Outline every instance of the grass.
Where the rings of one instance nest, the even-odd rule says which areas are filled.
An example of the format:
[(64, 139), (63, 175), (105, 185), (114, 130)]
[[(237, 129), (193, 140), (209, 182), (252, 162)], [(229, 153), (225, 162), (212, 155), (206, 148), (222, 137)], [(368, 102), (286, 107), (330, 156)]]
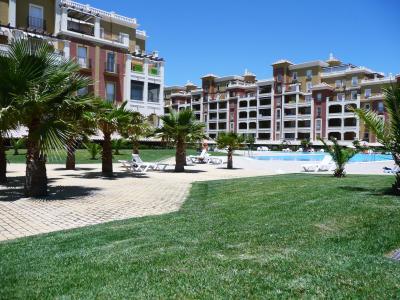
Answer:
[(342, 179), (325, 176), (284, 175), (278, 176), (195, 183), (187, 200), (180, 211), (166, 215), (138, 218), (0, 243), (0, 275), (1, 281), (0, 298), (81, 298), (85, 299), (158, 298), (330, 298), (354, 298), (387, 299), (400, 297), (400, 264), (384, 256), (400, 246), (400, 198), (388, 194), (387, 189), (394, 179), (390, 176), (352, 176)]
[[(141, 158), (145, 161), (157, 161), (161, 160), (166, 159), (175, 155), (175, 149), (144, 149), (140, 150), (140, 154)], [(89, 152), (85, 149), (80, 149), (76, 151), (76, 163), (80, 164), (101, 163), (101, 153), (97, 154), (97, 159), (92, 160)], [(14, 150), (7, 150), (7, 160), (11, 163), (25, 163), (25, 157), (26, 151), (26, 149), (19, 150), (20, 155), (13, 155)], [(49, 164), (65, 164), (66, 155), (65, 153), (49, 154), (48, 161)], [(130, 160), (131, 156), (132, 150), (124, 149), (120, 151), (120, 155), (113, 155), (113, 161), (118, 163), (118, 160)], [(197, 151), (189, 149), (188, 151), (188, 155), (195, 155)]]

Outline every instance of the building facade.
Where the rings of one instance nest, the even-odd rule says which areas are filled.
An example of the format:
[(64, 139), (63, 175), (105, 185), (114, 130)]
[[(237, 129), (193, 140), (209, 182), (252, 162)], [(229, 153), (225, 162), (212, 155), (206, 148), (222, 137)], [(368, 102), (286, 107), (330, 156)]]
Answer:
[(302, 140), (306, 139), (318, 144), (318, 137), (327, 139), (335, 136), (341, 144), (348, 144), (356, 140), (362, 140), (372, 143), (376, 143), (376, 139), (360, 121), (348, 108), (353, 107), (362, 107), (376, 111), (384, 120), (386, 117), (383, 102), (382, 88), (386, 85), (400, 80), (400, 76), (385, 76), (368, 68), (343, 63), (331, 55), (327, 61), (317, 61), (295, 64), (287, 60), (280, 60), (272, 64), (273, 77), (265, 80), (257, 80), (255, 75), (246, 71), (244, 75), (239, 75), (221, 77), (211, 74), (206, 75), (201, 78), (202, 86), (198, 87), (190, 83), (184, 86), (165, 87), (165, 112), (172, 108), (178, 111), (190, 107), (194, 112), (197, 119), (205, 123), (207, 133), (210, 138), (215, 138), (219, 132), (233, 131), (241, 134), (254, 135), (258, 144), (279, 144), (284, 141), (294, 144), (299, 144)]
[(68, 59), (75, 59), (81, 68), (81, 72), (93, 79), (93, 85), (79, 92), (84, 93), (91, 92), (107, 101), (118, 103), (128, 101), (127, 108), (140, 112), (147, 116), (159, 116), (163, 114), (164, 101), (163, 97), (164, 81), (164, 60), (158, 56), (158, 52), (146, 53), (146, 42), (147, 36), (145, 31), (138, 30), (138, 24), (136, 19), (119, 15), (113, 12), (109, 12), (68, 0), (0, 0), (0, 50), (7, 51), (7, 45), (12, 39), (26, 37), (41, 39), (45, 40), (52, 44), (56, 53)]

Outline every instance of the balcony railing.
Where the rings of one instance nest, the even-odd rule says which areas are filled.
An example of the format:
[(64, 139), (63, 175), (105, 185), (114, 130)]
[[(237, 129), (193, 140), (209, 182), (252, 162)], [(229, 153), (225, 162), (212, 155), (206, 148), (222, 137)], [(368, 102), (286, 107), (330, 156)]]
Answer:
[(70, 31), (71, 31), (87, 35), (94, 36), (94, 27), (90, 27), (86, 24), (74, 22), (72, 21), (68, 21), (67, 29)]
[(36, 30), (46, 30), (46, 20), (43, 20), (45, 19), (29, 16), (27, 18), (27, 22), (28, 28)]
[(114, 62), (105, 62), (105, 72), (110, 73), (119, 73), (119, 65), (118, 65)]
[(81, 68), (86, 69), (91, 69), (91, 59), (82, 57), (78, 57), (77, 60), (78, 63)]

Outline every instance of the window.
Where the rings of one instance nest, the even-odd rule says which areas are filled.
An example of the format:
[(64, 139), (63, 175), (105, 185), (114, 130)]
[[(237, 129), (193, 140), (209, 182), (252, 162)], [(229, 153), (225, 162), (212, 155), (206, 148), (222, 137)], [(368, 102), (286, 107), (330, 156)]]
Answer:
[(283, 86), (279, 85), (277, 87), (277, 93), (282, 93), (282, 87)]
[(336, 80), (335, 83), (335, 87), (338, 88), (342, 87), (342, 81), (340, 80)]
[(352, 79), (352, 86), (357, 86), (358, 84), (358, 77), (357, 76), (353, 76)]
[(281, 111), (282, 110), (278, 109), (276, 111), (276, 118), (279, 119), (281, 118)]
[(312, 70), (307, 70), (306, 73), (307, 79), (312, 79)]
[(317, 117), (321, 117), (322, 111), (321, 107), (319, 105), (316, 109), (316, 111)]
[(87, 52), (87, 48), (83, 46), (78, 46), (78, 63), (81, 67), (86, 68), (88, 67)]
[(143, 97), (144, 83), (140, 81), (133, 81), (132, 79), (131, 84), (131, 100), (142, 101), (143, 101)]
[(106, 100), (110, 102), (113, 102), (115, 99), (115, 83), (113, 82), (107, 82), (106, 85)]
[(305, 97), (305, 101), (306, 103), (310, 103), (312, 100), (312, 96), (310, 95), (306, 95)]
[(339, 93), (338, 95), (337, 93), (337, 101), (343, 101), (344, 99), (344, 94), (343, 93)]
[(280, 82), (282, 81), (282, 76), (283, 75), (279, 74), (277, 76), (277, 81)]
[(107, 52), (106, 70), (108, 72), (115, 72), (115, 53), (113, 52)]
[(276, 125), (276, 131), (280, 131), (280, 122), (277, 122)]
[(357, 95), (358, 97), (357, 91), (352, 91), (351, 94), (351, 99), (353, 100), (357, 100)]
[(383, 113), (384, 111), (384, 103), (382, 102), (378, 102), (378, 111), (379, 113)]
[(365, 98), (369, 98), (371, 95), (371, 89), (365, 89)]
[(312, 82), (307, 82), (306, 85), (306, 91), (309, 92), (311, 91), (312, 86)]
[(45, 22), (43, 18), (43, 7), (41, 6), (30, 4), (29, 5), (29, 10), (28, 25), (30, 28), (37, 29), (45, 29)]
[(322, 93), (318, 93), (317, 96), (317, 101), (321, 102), (322, 100)]
[(160, 86), (159, 84), (149, 83), (148, 84), (148, 101), (151, 102), (159, 102)]
[(320, 119), (316, 119), (316, 130), (318, 131), (322, 130), (321, 129), (322, 120)]
[(292, 80), (295, 81), (297, 81), (297, 72), (293, 72), (292, 76)]
[(364, 106), (365, 111), (366, 110), (370, 110), (370, 104), (368, 103), (367, 102)]

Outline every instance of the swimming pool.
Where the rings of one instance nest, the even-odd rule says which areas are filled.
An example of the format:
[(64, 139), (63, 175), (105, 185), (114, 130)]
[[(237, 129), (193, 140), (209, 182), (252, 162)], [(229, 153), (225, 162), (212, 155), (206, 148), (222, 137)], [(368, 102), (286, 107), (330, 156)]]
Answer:
[[(268, 152), (257, 156), (253, 156), (254, 159), (261, 160), (270, 160), (293, 161), (321, 161), (328, 154), (319, 152), (315, 153), (301, 153), (293, 152), (295, 153), (279, 152)], [(357, 153), (349, 162), (368, 162), (381, 161), (392, 160), (392, 156), (387, 154), (367, 154)]]

